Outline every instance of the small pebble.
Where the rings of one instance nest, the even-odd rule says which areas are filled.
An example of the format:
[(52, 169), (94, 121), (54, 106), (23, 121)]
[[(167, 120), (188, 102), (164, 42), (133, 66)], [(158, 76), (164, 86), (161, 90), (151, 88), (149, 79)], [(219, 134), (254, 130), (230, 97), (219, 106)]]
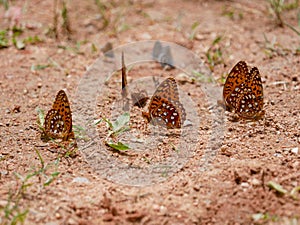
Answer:
[(241, 187), (246, 188), (248, 188), (249, 187), (249, 183), (245, 182), (242, 182), (241, 185)]
[(297, 155), (298, 153), (298, 147), (294, 147), (296, 148), (292, 148), (291, 151), (293, 153)]
[(78, 177), (74, 178), (72, 182), (77, 183), (90, 183), (90, 182), (87, 178), (83, 177)]

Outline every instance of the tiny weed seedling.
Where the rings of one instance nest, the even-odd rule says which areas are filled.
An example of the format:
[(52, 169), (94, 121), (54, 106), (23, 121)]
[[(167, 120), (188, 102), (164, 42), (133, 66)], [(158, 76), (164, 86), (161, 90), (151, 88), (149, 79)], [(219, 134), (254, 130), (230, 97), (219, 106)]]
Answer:
[(37, 116), (37, 123), (39, 128), (43, 133), (44, 131), (45, 115), (44, 111), (42, 109), (38, 108), (36, 109), (38, 116), (37, 114), (38, 118)]
[(108, 6), (104, 4), (101, 0), (95, 0), (95, 2), (99, 10), (99, 12), (101, 16), (101, 18), (103, 22), (102, 21), (102, 26), (101, 30), (105, 29), (110, 23), (109, 17), (110, 19), (109, 13)]
[[(59, 161), (57, 159), (54, 163), (46, 164), (38, 150), (36, 150), (37, 155), (40, 162), (40, 166), (36, 168), (34, 167), (31, 172), (25, 175), (22, 175), (18, 173), (14, 173), (17, 179), (21, 181), (21, 183), (15, 193), (9, 192), (8, 197), (7, 203), (4, 207), (0, 209), (4, 211), (4, 219), (0, 222), (4, 224), (23, 224), (29, 211), (28, 209), (24, 209), (20, 206), (20, 202), (24, 197), (27, 193), (29, 188), (38, 183), (41, 183), (43, 188), (50, 185), (60, 173), (56, 169)], [(56, 167), (53, 172), (53, 166)], [(52, 172), (48, 171), (52, 169)]]
[(119, 116), (116, 120), (112, 122), (106, 118), (103, 117), (103, 119), (107, 124), (110, 129), (109, 134), (108, 132), (108, 137), (113, 136), (117, 136), (126, 131), (129, 130), (129, 126), (128, 125), (130, 118), (130, 116), (128, 112), (125, 112), (125, 113)]
[(33, 36), (30, 36), (24, 39), (23, 42), (25, 44), (30, 44), (32, 45), (43, 42), (42, 38), (41, 40), (37, 35)]
[(221, 84), (225, 84), (226, 80), (226, 79), (228, 75), (227, 73), (223, 73), (219, 79), (218, 80)]
[(9, 9), (9, 0), (0, 0), (0, 5), (1, 3), (4, 7), (6, 11), (7, 10)]
[(279, 184), (273, 181), (269, 181), (267, 185), (269, 188), (274, 190), (280, 195), (286, 195), (286, 194), (293, 198), (294, 200), (298, 200), (297, 194), (300, 192), (300, 186), (298, 186), (294, 187), (291, 191), (289, 191), (285, 189)]
[(284, 0), (268, 0), (269, 3), (272, 11), (273, 11), (276, 17), (277, 23), (279, 26), (283, 27), (284, 23), (282, 19), (282, 18), (281, 14), (284, 8)]
[(189, 36), (190, 41), (191, 40), (194, 40), (196, 34), (198, 30), (200, 23), (197, 21), (193, 23), (191, 27), (191, 32)]
[(113, 143), (115, 142), (107, 142), (107, 145), (111, 147), (116, 150), (121, 151), (125, 151), (129, 149), (131, 148), (127, 145), (125, 144), (124, 144), (121, 142)]
[(279, 184), (272, 181), (268, 182), (267, 186), (272, 189), (273, 189), (278, 193), (282, 195), (286, 194), (288, 191), (285, 189)]
[(257, 213), (252, 215), (252, 219), (256, 222), (261, 221), (259, 220), (266, 221), (270, 221), (275, 222), (279, 220), (278, 216), (274, 215), (270, 215), (269, 213)]
[(227, 17), (231, 19), (232, 20), (239, 19), (243, 19), (243, 17), (244, 17), (242, 12), (237, 12), (237, 10), (233, 8), (227, 7), (225, 6), (224, 8), (223, 6), (222, 15)]
[(116, 142), (108, 141), (108, 138), (112, 137), (116, 137), (123, 133), (124, 132), (129, 130), (130, 129), (128, 125), (130, 118), (130, 114), (127, 112), (125, 112), (125, 113), (119, 116), (116, 120), (112, 122), (106, 118), (103, 117), (103, 119), (106, 123), (109, 128), (109, 130), (108, 134), (106, 138), (106, 144), (116, 150), (120, 151), (124, 151), (129, 149), (130, 147), (127, 145), (121, 142)]
[(0, 49), (3, 48), (7, 48), (9, 46), (8, 31), (6, 30), (0, 30)]
[(72, 33), (71, 29), (70, 20), (68, 14), (68, 10), (66, 4), (67, 3), (63, 0), (62, 5), (61, 15), (62, 17), (63, 22), (62, 23), (62, 28), (63, 30), (66, 34), (69, 40), (70, 38), (71, 40), (71, 33)]
[(204, 82), (209, 83), (213, 82), (212, 78), (207, 76), (207, 75), (204, 74), (200, 72), (196, 71), (192, 71), (193, 76), (194, 74), (195, 79), (201, 82)]
[(3, 210), (4, 212), (4, 217), (2, 221), (1, 219), (1, 224), (9, 224), (13, 225), (22, 224), (25, 222), (26, 218), (27, 215), (29, 211), (28, 209), (22, 210), (19, 204), (20, 198), (14, 199), (14, 195), (13, 195), (10, 190), (9, 194), (9, 198), (8, 196), (7, 204), (3, 207), (5, 208), (0, 208), (0, 210)]
[(292, 197), (294, 200), (298, 200), (299, 198), (298, 199), (297, 195), (300, 191), (300, 186), (295, 186), (297, 187), (294, 187), (290, 193)]
[(263, 34), (264, 38), (265, 42), (264, 40), (263, 50), (266, 55), (270, 58), (271, 58), (275, 55), (285, 56), (288, 52), (292, 52), (290, 51), (292, 50), (284, 48), (281, 44), (277, 42), (276, 37), (275, 37), (270, 41), (265, 34)]
[(219, 44), (223, 38), (223, 36), (217, 36), (212, 43), (210, 47), (207, 51), (206, 53), (207, 61), (208, 61), (210, 70), (213, 71), (215, 65), (219, 64), (224, 63), (223, 54), (222, 48), (219, 45)]
[[(57, 171), (51, 172), (53, 173), (48, 174), (48, 170), (52, 168), (53, 166), (56, 167), (57, 167), (59, 161), (57, 160), (53, 163), (49, 164), (45, 164), (45, 163), (40, 153), (37, 149), (35, 149), (41, 164), (39, 169), (35, 168), (34, 168), (32, 172), (27, 174), (26, 176), (23, 176), (17, 173), (15, 173), (16, 177), (21, 180), (21, 185), (19, 190), (19, 194), (23, 195), (26, 191), (28, 187), (32, 186), (35, 183), (31, 183), (30, 181), (32, 177), (38, 176), (39, 178), (39, 180), (46, 180), (43, 182), (43, 186), (47, 186), (51, 184), (54, 179), (61, 173)], [(41, 179), (41, 177), (43, 177), (46, 179)]]
[[(54, 0), (53, 7), (53, 22), (52, 26), (48, 29), (47, 34), (48, 35), (57, 39), (59, 38), (59, 31), (61, 31), (61, 33), (66, 35), (69, 40), (71, 39), (71, 34), (72, 32), (70, 22), (69, 15), (67, 7), (66, 2), (65, 0), (60, 1), (56, 0)], [(59, 25), (59, 20), (61, 20), (61, 22)], [(57, 3), (61, 3), (60, 5)]]
[(92, 54), (97, 53), (98, 53), (98, 49), (94, 43), (92, 43), (91, 46), (91, 53), (94, 53)]
[(32, 65), (31, 68), (31, 72), (35, 72), (41, 70), (43, 70), (51, 66), (50, 64), (44, 64), (46, 65), (38, 64), (36, 65)]
[(285, 0), (268, 0), (268, 3), (269, 1), (271, 11), (275, 14), (276, 20), (277, 25), (282, 27), (285, 25), (287, 26), (299, 35), (300, 35), (300, 32), (292, 26), (284, 21), (282, 18), (282, 12), (286, 10), (290, 10), (295, 9), (299, 7), (299, 0), (294, 0), (294, 2), (286, 3), (285, 4)]
[(20, 50), (25, 48), (25, 44), (24, 41), (19, 39), (18, 37), (23, 33), (23, 29), (18, 27), (14, 26), (12, 30), (12, 42), (15, 47)]
[(73, 46), (58, 45), (58, 48), (72, 52), (76, 54), (80, 54), (82, 55), (85, 53), (81, 50), (81, 46), (87, 43), (87, 41), (85, 40), (81, 41), (77, 41), (75, 45)]

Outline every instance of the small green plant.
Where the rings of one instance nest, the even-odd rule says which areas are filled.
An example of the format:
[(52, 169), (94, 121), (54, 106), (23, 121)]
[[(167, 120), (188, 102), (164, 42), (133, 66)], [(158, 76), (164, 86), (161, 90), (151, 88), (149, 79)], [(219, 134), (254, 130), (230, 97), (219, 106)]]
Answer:
[(267, 186), (272, 189), (273, 189), (278, 193), (283, 195), (289, 192), (285, 189), (279, 184), (272, 181), (271, 181), (269, 182), (268, 182)]
[(190, 41), (191, 40), (194, 40), (196, 34), (198, 30), (198, 28), (200, 24), (197, 20), (196, 22), (193, 23), (191, 27), (191, 32), (189, 36)]
[(101, 16), (102, 22), (103, 20), (102, 24), (102, 28), (100, 29), (105, 29), (110, 23), (110, 19), (109, 19), (110, 17), (108, 13), (109, 13), (108, 7), (107, 4), (102, 3), (101, 0), (95, 0), (96, 5), (98, 6), (99, 12)]
[(195, 77), (195, 79), (201, 82), (204, 82), (209, 83), (213, 82), (213, 81), (212, 77), (206, 75), (198, 71), (192, 71), (192, 73)]
[(63, 0), (62, 5), (61, 15), (62, 17), (62, 29), (66, 34), (69, 40), (71, 37), (71, 32), (72, 34), (71, 28), (70, 21), (68, 13), (68, 8), (67, 10), (66, 2)]
[(8, 31), (6, 30), (0, 30), (0, 49), (3, 48), (7, 48), (9, 44), (8, 33)]
[[(276, 24), (277, 22), (278, 26), (282, 27), (285, 25), (295, 32), (300, 36), (300, 30), (299, 32), (296, 28), (282, 20), (282, 12), (285, 10), (290, 10), (295, 9), (299, 7), (299, 0), (295, 0), (294, 2), (290, 3), (285, 3), (285, 1), (283, 0), (268, 0), (269, 3), (272, 11), (275, 15), (276, 19)], [(298, 20), (299, 22), (299, 19)]]
[(110, 129), (109, 134), (108, 132), (108, 137), (113, 136), (117, 136), (126, 131), (129, 130), (129, 126), (128, 125), (130, 118), (130, 114), (127, 112), (125, 112), (125, 113), (119, 116), (116, 120), (112, 122), (106, 118), (103, 117), (103, 119), (107, 124)]
[(37, 35), (33, 36), (30, 36), (26, 38), (23, 40), (24, 44), (30, 44), (32, 45), (43, 42)]
[(279, 220), (279, 217), (275, 215), (271, 215), (268, 213), (257, 213), (252, 215), (252, 219), (256, 222), (257, 222), (261, 220), (266, 221), (270, 221), (275, 222)]
[(298, 200), (297, 194), (300, 192), (300, 186), (297, 186), (293, 188), (290, 193), (293, 199)]
[(226, 80), (226, 79), (228, 75), (227, 73), (223, 73), (219, 79), (218, 80), (221, 84), (225, 84)]
[(0, 5), (1, 3), (4, 7), (6, 11), (7, 10), (9, 9), (9, 1), (7, 0), (0, 0)]
[(297, 193), (300, 192), (300, 186), (298, 186), (294, 187), (291, 191), (289, 191), (285, 189), (279, 184), (273, 181), (269, 181), (267, 185), (269, 188), (275, 190), (278, 194), (282, 195), (286, 195), (286, 194), (293, 198), (294, 200), (298, 200)]
[(77, 125), (72, 125), (72, 128), (76, 138), (84, 140), (88, 140), (88, 137), (87, 137), (85, 128), (82, 127)]
[(225, 6), (224, 8), (223, 6), (222, 15), (225, 16), (226, 16), (232, 20), (237, 19), (243, 19), (243, 14), (244, 13), (240, 12), (237, 13), (235, 9), (231, 8)]
[(45, 131), (44, 130), (45, 114), (43, 110), (39, 108), (36, 108), (36, 111), (38, 115), (37, 122), (38, 126), (41, 131)]
[(123, 14), (124, 13), (119, 12), (116, 17), (112, 23), (113, 24), (112, 35), (117, 36), (117, 34), (118, 34), (125, 31), (129, 30), (131, 27), (130, 25), (126, 23), (125, 18)]
[(106, 144), (116, 150), (121, 151), (125, 151), (129, 149), (131, 148), (127, 145), (125, 144), (124, 144), (121, 142), (113, 143), (115, 142), (107, 142)]
[(24, 32), (23, 29), (18, 27), (14, 26), (12, 30), (13, 35), (12, 36), (12, 42), (14, 46), (18, 49), (23, 49), (25, 48), (25, 44), (22, 39), (21, 41), (18, 37)]
[[(28, 190), (28, 188), (36, 184), (36, 182), (42, 182), (42, 187), (49, 186), (56, 178), (59, 174), (61, 173), (55, 170), (52, 170), (53, 165), (56, 169), (59, 161), (57, 159), (54, 163), (46, 164), (41, 155), (39, 151), (36, 149), (36, 153), (40, 161), (40, 166), (37, 168), (34, 167), (32, 171), (25, 175), (22, 175), (18, 173), (14, 173), (17, 179), (21, 181), (21, 183), (15, 193), (9, 192), (7, 203), (4, 207), (0, 209), (4, 211), (4, 220), (4, 224), (13, 224), (15, 225), (19, 223), (23, 224), (29, 211), (28, 209), (24, 209), (20, 206), (20, 202), (24, 197)], [(49, 172), (50, 169), (52, 172)]]
[(277, 22), (279, 26), (283, 26), (284, 25), (281, 14), (283, 10), (284, 2), (284, 0), (268, 0), (270, 4), (271, 8), (275, 15), (277, 20)]
[(58, 45), (58, 49), (59, 48), (69, 51), (74, 52), (76, 54), (84, 54), (84, 52), (80, 50), (80, 49), (82, 45), (87, 43), (87, 41), (85, 40), (81, 41), (77, 41), (75, 45), (73, 46)]
[(266, 55), (271, 58), (275, 55), (279, 55), (282, 56), (287, 54), (292, 51), (289, 49), (284, 48), (281, 44), (277, 42), (276, 37), (275, 37), (271, 40), (268, 39), (265, 34), (263, 34), (265, 41), (263, 46), (263, 50)]
[(114, 138), (118, 136), (124, 132), (129, 130), (129, 126), (128, 125), (130, 118), (130, 114), (127, 112), (125, 112), (125, 113), (119, 116), (116, 120), (112, 122), (106, 118), (103, 117), (103, 119), (106, 123), (109, 128), (109, 130), (108, 134), (106, 138), (106, 144), (116, 150), (121, 151), (128, 150), (130, 147), (127, 145), (123, 143), (118, 141), (119, 142), (108, 141), (109, 138), (112, 137)]
[[(54, 0), (53, 9), (53, 22), (52, 26), (48, 29), (47, 34), (48, 35), (57, 39), (59, 38), (59, 31), (68, 36), (66, 37), (69, 39), (71, 39), (71, 33), (72, 33), (68, 11), (67, 7), (66, 2), (65, 0), (60, 1), (56, 0)], [(59, 22), (61, 18), (62, 22), (60, 24)], [(60, 4), (57, 3), (62, 3)]]
[(91, 45), (91, 52), (94, 53), (98, 53), (98, 49), (96, 45), (93, 43)]
[(2, 222), (1, 220), (1, 224), (8, 224), (15, 225), (19, 223), (22, 224), (25, 222), (27, 214), (28, 214), (29, 210), (28, 209), (22, 210), (24, 209), (21, 209), (19, 201), (20, 201), (20, 198), (18, 198), (14, 199), (15, 196), (10, 192), (9, 191), (9, 196), (7, 202), (7, 203), (3, 209), (0, 208), (0, 210), (3, 210), (4, 212), (4, 217)]
[(219, 44), (223, 38), (223, 36), (217, 36), (213, 41), (209, 49), (207, 50), (206, 55), (211, 71), (213, 71), (215, 65), (219, 64), (224, 63), (223, 54), (223, 52), (221, 47)]
[(36, 65), (32, 65), (31, 67), (31, 71), (34, 72), (41, 70), (43, 70), (51, 66), (50, 64), (38, 64)]

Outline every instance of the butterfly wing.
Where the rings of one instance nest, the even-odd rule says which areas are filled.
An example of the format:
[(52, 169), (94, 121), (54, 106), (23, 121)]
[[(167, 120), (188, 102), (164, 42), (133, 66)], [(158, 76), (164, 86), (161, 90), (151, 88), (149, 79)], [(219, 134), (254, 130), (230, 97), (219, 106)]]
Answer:
[(179, 99), (179, 95), (177, 86), (176, 82), (174, 78), (168, 78), (162, 82), (158, 87), (153, 95), (154, 96), (158, 96), (162, 98), (168, 99), (169, 101), (174, 100), (178, 101)]
[(181, 128), (182, 122), (181, 122), (183, 118), (182, 117), (180, 112), (176, 106), (172, 104), (169, 100), (162, 98), (158, 96), (156, 96), (152, 99), (152, 103), (150, 109), (149, 107), (150, 120), (156, 125), (165, 126), (170, 129), (175, 128)]
[(61, 115), (60, 114), (57, 110), (53, 109), (52, 109), (50, 110), (49, 110), (45, 118), (45, 130), (48, 136), (54, 138), (62, 138), (62, 133), (64, 132), (65, 128), (64, 122)]
[(243, 92), (237, 103), (236, 108), (236, 112), (237, 112), (239, 116), (249, 119), (254, 118), (259, 115), (263, 108), (263, 88), (261, 78), (259, 71), (257, 67), (253, 67), (249, 73), (248, 72), (247, 81), (247, 86), (246, 84)]
[(179, 100), (179, 95), (177, 86), (176, 82), (174, 78), (168, 78), (161, 83), (153, 95), (150, 102), (149, 109), (149, 113), (143, 113), (143, 116), (147, 118), (148, 121), (155, 120), (156, 124), (165, 126), (168, 128), (180, 128), (184, 121), (186, 117), (185, 109)]
[(158, 60), (158, 58), (162, 50), (162, 46), (160, 42), (158, 41), (156, 41), (154, 45), (152, 53), (152, 57), (154, 60)]
[(62, 138), (66, 140), (70, 138), (74, 138), (74, 134), (72, 131), (72, 116), (69, 102), (66, 93), (62, 90), (61, 89), (58, 93), (54, 102), (51, 110), (49, 110), (46, 116), (45, 121), (45, 131), (48, 136), (54, 138)]
[(233, 68), (230, 72), (228, 76), (224, 85), (223, 92), (223, 96), (225, 104), (229, 109), (236, 108), (236, 105), (237, 101), (240, 97), (240, 93), (243, 92), (243, 87), (244, 89), (243, 83), (244, 85), (247, 78), (248, 70), (247, 63), (243, 61), (239, 61)]
[(131, 99), (133, 100), (133, 104), (134, 106), (138, 106), (140, 108), (146, 107), (145, 106), (149, 98), (147, 92), (144, 90), (142, 90), (137, 92), (131, 93)]
[(124, 58), (124, 54), (122, 51), (122, 90), (121, 94), (122, 92), (122, 97), (125, 98), (126, 98), (128, 94), (127, 91), (127, 75), (126, 70), (127, 70), (125, 65)]

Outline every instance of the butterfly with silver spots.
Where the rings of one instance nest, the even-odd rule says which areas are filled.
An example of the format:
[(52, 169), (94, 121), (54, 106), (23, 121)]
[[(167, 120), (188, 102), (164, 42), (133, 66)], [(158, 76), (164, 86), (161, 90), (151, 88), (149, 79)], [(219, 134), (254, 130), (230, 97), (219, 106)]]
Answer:
[(258, 68), (254, 67), (249, 70), (247, 64), (243, 61), (239, 61), (233, 68), (230, 72), (226, 80), (223, 91), (223, 96), (226, 108), (230, 111), (234, 110), (240, 118), (255, 120), (260, 118), (264, 114), (263, 107), (263, 89), (261, 77)]
[(154, 125), (158, 125), (163, 126), (169, 129), (177, 128), (181, 128), (184, 122), (186, 117), (185, 110), (182, 104), (180, 103), (178, 90), (176, 82), (174, 78), (168, 78), (162, 82), (157, 89), (153, 95), (150, 102), (149, 107), (149, 112), (143, 112), (143, 116), (148, 120), (146, 121), (153, 123)]
[(52, 107), (48, 112), (45, 118), (45, 124), (44, 135), (49, 138), (57, 138), (62, 139), (65, 141), (69, 139), (74, 138), (74, 134), (72, 130), (72, 116), (69, 102), (66, 93), (62, 90), (60, 90), (57, 95)]

